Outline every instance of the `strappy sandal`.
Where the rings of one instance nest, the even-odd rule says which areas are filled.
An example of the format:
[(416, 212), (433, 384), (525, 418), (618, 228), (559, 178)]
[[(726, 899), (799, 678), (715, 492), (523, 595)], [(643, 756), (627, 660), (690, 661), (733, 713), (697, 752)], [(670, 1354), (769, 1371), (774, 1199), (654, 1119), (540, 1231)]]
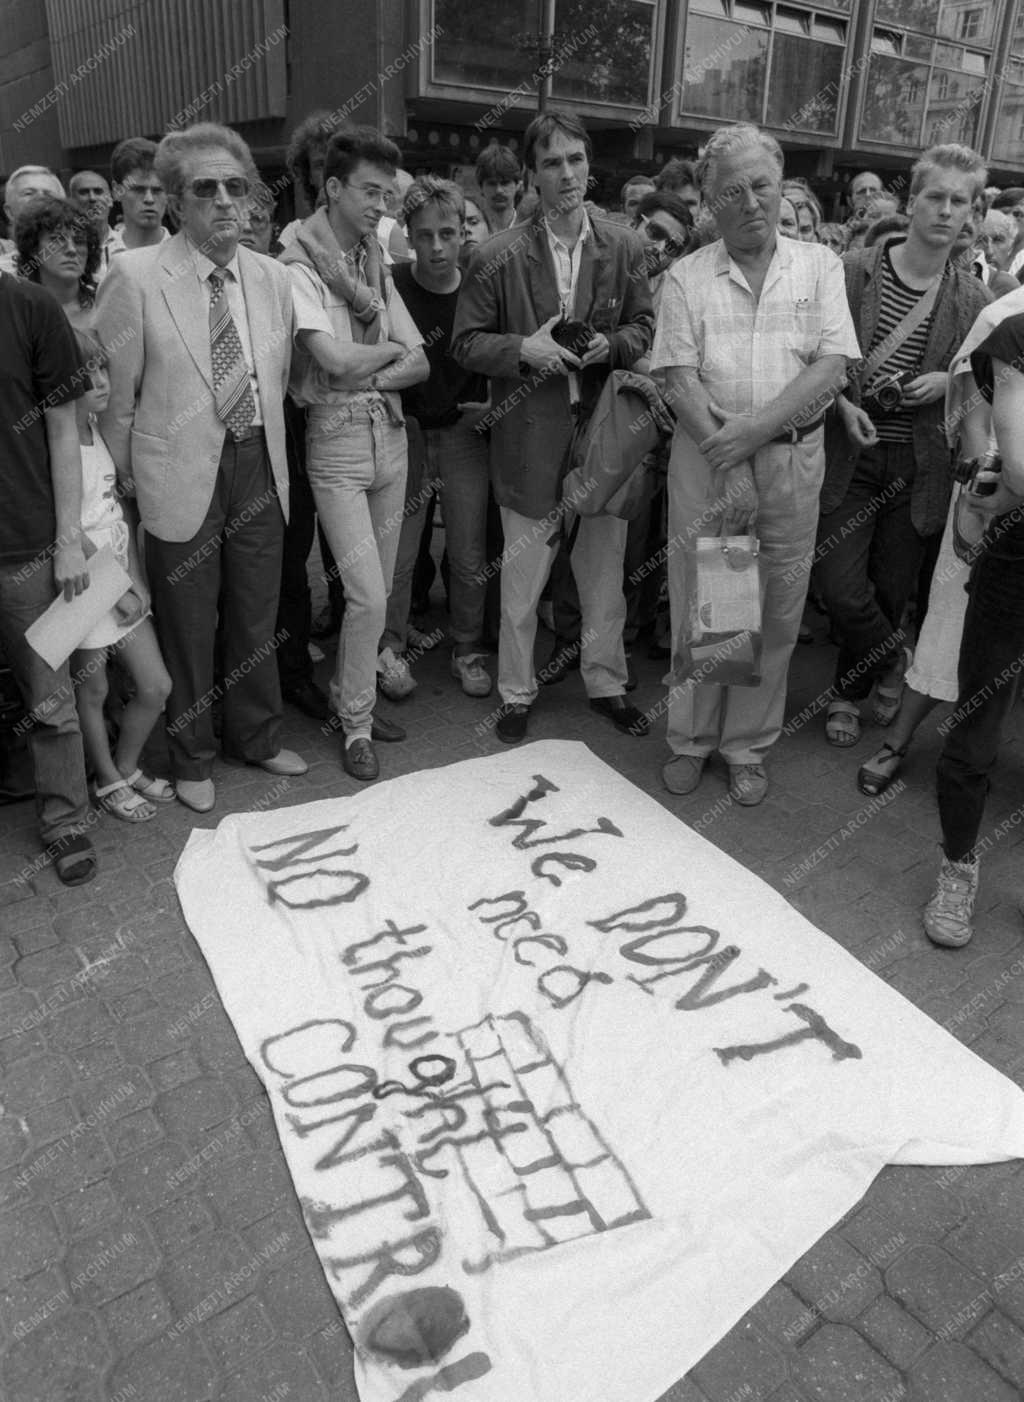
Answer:
[(173, 784), (164, 778), (148, 776), (139, 768), (125, 778), (124, 782), (129, 785), (146, 799), (153, 803), (161, 804), (175, 802), (176, 794)]
[(139, 793), (123, 778), (112, 783), (95, 789), (95, 797), (99, 806), (110, 815), (125, 821), (133, 823), (148, 821), (156, 816), (156, 809), (143, 795)]
[(97, 871), (97, 861), (94, 849), (88, 837), (83, 833), (71, 833), (54, 840), (44, 850), (53, 862), (59, 879), (65, 886), (78, 886), (92, 880)]
[(872, 718), (877, 725), (885, 727), (891, 724), (898, 714), (902, 703), (905, 675), (912, 661), (912, 652), (905, 646), (900, 649), (899, 659), (884, 681), (880, 681), (876, 684), (872, 711)]
[(869, 796), (877, 796), (885, 792), (899, 771), (903, 759), (907, 754), (908, 745), (898, 749), (887, 742), (858, 769), (857, 784), (860, 791)]
[(859, 707), (853, 702), (837, 699), (830, 703), (827, 710), (825, 732), (828, 743), (836, 747), (847, 748), (856, 744), (860, 738), (861, 728)]

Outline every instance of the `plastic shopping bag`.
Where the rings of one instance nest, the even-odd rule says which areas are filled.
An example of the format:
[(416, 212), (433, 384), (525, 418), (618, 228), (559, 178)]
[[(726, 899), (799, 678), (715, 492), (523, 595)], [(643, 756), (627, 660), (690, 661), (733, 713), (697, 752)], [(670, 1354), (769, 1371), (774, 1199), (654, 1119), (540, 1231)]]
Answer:
[(761, 683), (762, 621), (758, 539), (754, 535), (730, 536), (698, 536), (694, 549), (684, 551), (686, 612), (675, 642), (672, 682), (736, 686), (755, 686)]

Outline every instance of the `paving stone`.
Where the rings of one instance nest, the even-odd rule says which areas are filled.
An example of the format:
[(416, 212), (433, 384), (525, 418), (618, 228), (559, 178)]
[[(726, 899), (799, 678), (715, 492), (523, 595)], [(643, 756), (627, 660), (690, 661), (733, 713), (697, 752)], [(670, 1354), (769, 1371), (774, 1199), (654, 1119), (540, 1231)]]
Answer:
[(1016, 1274), (1019, 1278), (1024, 1257), (1024, 1220), (992, 1214), (976, 1213), (946, 1238), (944, 1245), (966, 1265), (989, 1280)]
[(124, 1294), (155, 1274), (160, 1264), (160, 1255), (146, 1230), (137, 1218), (122, 1217), (90, 1235), (76, 1240), (67, 1250), (64, 1265), (72, 1293), (84, 1306), (94, 1308)]
[(77, 1076), (85, 1080), (109, 1076), (124, 1071), (125, 1066), (124, 1057), (115, 1041), (101, 1041), (92, 1043), (68, 1054), (69, 1060)]
[(34, 1172), (33, 1180), (36, 1191), (51, 1199), (62, 1197), (73, 1190), (103, 1178), (114, 1161), (100, 1130), (85, 1129), (80, 1133), (58, 1141), (33, 1160)]
[(30, 1128), (18, 1118), (10, 1115), (0, 1115), (0, 1170), (19, 1164), (29, 1143), (27, 1129)]
[(109, 1181), (102, 1179), (79, 1188), (66, 1196), (58, 1199), (51, 1205), (67, 1237), (73, 1238), (90, 1233), (117, 1217), (120, 1212), (120, 1206)]
[(745, 1402), (759, 1402), (787, 1376), (787, 1367), (777, 1347), (769, 1342), (749, 1321), (745, 1320), (736, 1325), (691, 1371), (693, 1379), (713, 1402), (726, 1402), (735, 1397), (740, 1387), (750, 1388), (749, 1394), (742, 1394)]
[(26, 1059), (9, 1068), (0, 1080), (0, 1102), (8, 1113), (29, 1110), (36, 1106), (64, 1098), (71, 1082), (69, 1063), (62, 1057), (49, 1054)]
[(0, 1218), (0, 1286), (8, 1286), (18, 1279), (28, 1277), (58, 1258), (61, 1252), (61, 1242), (52, 1210), (44, 1206), (24, 1208), (16, 1213), (4, 1213)]
[(114, 1022), (104, 1004), (96, 997), (88, 997), (64, 1007), (49, 1018), (46, 1027), (46, 1040), (54, 1051), (69, 1052), (111, 1036), (114, 1028)]
[(117, 1029), (117, 1040), (127, 1061), (146, 1064), (181, 1050), (181, 1037), (177, 1030), (178, 1016), (173, 1009), (158, 1008), (139, 1016), (126, 1018)]
[(318, 1378), (307, 1356), (298, 1346), (277, 1344), (272, 1348), (249, 1356), (243, 1366), (226, 1378), (219, 1402), (255, 1402), (262, 1397), (288, 1402), (336, 1402), (357, 1402), (357, 1393), (341, 1394), (328, 1390)]
[(203, 1184), (223, 1222), (236, 1228), (246, 1227), (280, 1208), (284, 1204), (294, 1204), (296, 1200), (290, 1176), (279, 1153), (275, 1155), (250, 1153), (237, 1157), (229, 1162), (218, 1163), (203, 1177)]
[(841, 1325), (827, 1324), (817, 1331), (799, 1350), (794, 1372), (801, 1385), (816, 1402), (893, 1402), (903, 1396), (902, 1378), (869, 1343), (851, 1328)]
[[(169, 1133), (185, 1141), (204, 1144), (219, 1136), (230, 1143), (232, 1125), (230, 1120), (237, 1108), (235, 1097), (219, 1079), (207, 1076), (191, 1080), (161, 1094), (158, 1103), (158, 1112)], [(219, 1135), (215, 1127), (221, 1126), (225, 1134)]]
[(908, 1378), (908, 1402), (1020, 1402), (1020, 1394), (968, 1348), (958, 1344), (937, 1343), (910, 1370)]
[(173, 1323), (171, 1307), (158, 1282), (150, 1280), (104, 1305), (99, 1314), (115, 1346), (120, 1350), (129, 1353), (156, 1338)]
[(165, 1091), (195, 1079), (203, 1073), (191, 1051), (181, 1050), (150, 1064), (148, 1070), (152, 1082), (157, 1091)]
[(313, 1331), (330, 1328), (341, 1320), (339, 1308), (330, 1290), (318, 1259), (311, 1250), (268, 1273), (261, 1287), (261, 1294), (279, 1333), (298, 1339), (306, 1339)]
[(53, 1320), (42, 1323), (9, 1349), (0, 1369), (0, 1377), (10, 1389), (13, 1402), (74, 1402), (87, 1396), (89, 1388), (99, 1382), (107, 1363), (108, 1345), (100, 1325), (96, 1319), (83, 1311), (74, 1310), (57, 1315)]
[(152, 1211), (148, 1219), (155, 1236), (167, 1252), (175, 1252), (184, 1249), (197, 1237), (213, 1229), (216, 1223), (209, 1208), (198, 1193), (193, 1193)]
[[(656, 1402), (708, 1402), (707, 1395), (687, 1375), (660, 1397)], [(737, 1402), (743, 1402), (742, 1398)]]
[(67, 946), (57, 945), (20, 958), (15, 969), (17, 979), (23, 987), (37, 989), (44, 992), (56, 986), (73, 981), (82, 972), (82, 965), (75, 951)]
[[(220, 1396), (216, 1367), (194, 1329), (170, 1338), (164, 1335), (135, 1350), (115, 1366), (107, 1380), (107, 1387), (111, 1397), (122, 1396), (127, 1399), (142, 1399), (146, 1402), (211, 1402)], [(260, 1396), (257, 1390), (248, 1401), (253, 1402)]]
[(10, 936), (16, 936), (28, 931), (40, 928), (51, 928), (52, 910), (46, 898), (41, 896), (31, 896), (5, 908), (3, 922), (5, 932)]
[(939, 1246), (914, 1247), (886, 1272), (886, 1284), (889, 1292), (941, 1340), (960, 1337), (991, 1307), (993, 1300), (992, 1290), (985, 1282)]
[(989, 1313), (977, 1328), (971, 1332), (966, 1341), (979, 1354), (1002, 1376), (1024, 1392), (1024, 1332), (997, 1310)]
[[(315, 1363), (318, 1372), (332, 1389), (331, 1398), (357, 1399), (353, 1377), (353, 1348), (349, 1334), (340, 1316), (333, 1324), (314, 1332), (308, 1341), (309, 1352)], [(704, 1402), (704, 1393), (699, 1393), (700, 1400)], [(666, 1402), (667, 1396), (659, 1402)]]
[(829, 1234), (819, 1242), (787, 1272), (786, 1281), (807, 1304), (812, 1312), (835, 1322), (846, 1322), (860, 1314), (869, 1302), (881, 1293), (882, 1283), (880, 1274), (873, 1264), (839, 1236)]
[(29, 1333), (34, 1326), (33, 1321), (41, 1321), (71, 1307), (71, 1293), (59, 1268), (51, 1267), (38, 1272), (24, 1280), (17, 1280), (0, 1292), (0, 1328), (9, 1339), (17, 1339)]
[(938, 1186), (931, 1171), (926, 1168), (910, 1167), (886, 1167), (874, 1181), (865, 1199), (865, 1207), (878, 1217), (884, 1217), (889, 1223), (888, 1235), (879, 1242), (873, 1242), (866, 1253), (882, 1266), (889, 1265), (902, 1247), (899, 1239), (902, 1234), (907, 1244), (924, 1240), (936, 1240), (957, 1226), (964, 1216), (964, 1210), (956, 1195)]
[(905, 1369), (932, 1343), (932, 1336), (923, 1326), (888, 1295), (883, 1295), (857, 1320), (857, 1327), (888, 1361), (900, 1369)]
[(200, 1307), (204, 1301), (216, 1301), (218, 1309), (251, 1293), (257, 1283), (257, 1273), (253, 1268), (253, 1255), (237, 1235), (223, 1231), (216, 1231), (197, 1238), (171, 1258), (164, 1271), (163, 1281), (173, 1308), (180, 1317)]
[(118, 1159), (129, 1156), (164, 1137), (165, 1129), (157, 1115), (152, 1109), (146, 1108), (118, 1120), (106, 1129), (106, 1138), (112, 1153)]
[(0, 1171), (0, 1212), (24, 1207), (35, 1201), (31, 1187), (26, 1181), (20, 1166)]
[(211, 1353), (225, 1371), (230, 1372), (243, 1367), (247, 1359), (272, 1342), (274, 1331), (269, 1315), (259, 1299), (250, 1297), (223, 1311), (201, 1327)]
[(158, 1009), (160, 1005), (150, 989), (140, 987), (124, 993), (106, 994), (106, 1003), (110, 1012), (116, 1023), (126, 1022)]
[(182, 1177), (182, 1171), (189, 1162), (189, 1153), (185, 1147), (175, 1142), (164, 1141), (118, 1163), (111, 1176), (114, 1187), (128, 1208), (144, 1213), (150, 1212), (188, 1191), (187, 1179)]
[(110, 907), (101, 903), (94, 903), (76, 910), (60, 913), (53, 919), (53, 929), (59, 939), (69, 945), (75, 945), (87, 937), (100, 932), (109, 937), (116, 924)]

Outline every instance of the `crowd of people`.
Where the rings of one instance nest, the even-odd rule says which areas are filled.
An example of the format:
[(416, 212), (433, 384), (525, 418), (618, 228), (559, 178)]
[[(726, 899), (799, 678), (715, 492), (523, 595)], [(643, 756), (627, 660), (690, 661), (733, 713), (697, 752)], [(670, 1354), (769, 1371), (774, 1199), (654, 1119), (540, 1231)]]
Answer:
[[(0, 520), (0, 643), (27, 707), (40, 834), (63, 882), (92, 878), (89, 779), (97, 808), (127, 822), (150, 821), (164, 802), (212, 810), (216, 759), (298, 777), (307, 763), (280, 743), (285, 701), (340, 732), (343, 769), (360, 782), (379, 776), (377, 745), (406, 735), (375, 703), (413, 694), (435, 504), (443, 511), (452, 680), (471, 698), (498, 693), (494, 732), (508, 745), (524, 740), (541, 690), (579, 669), (589, 706), (631, 738), (649, 734), (652, 715), (633, 706), (631, 651), (646, 631), (652, 657), (674, 658), (692, 584), (686, 563), (702, 535), (756, 535), (761, 596), (761, 665), (757, 685), (722, 685), (669, 673), (665, 786), (674, 795), (694, 792), (715, 752), (726, 762), (731, 801), (752, 808), (769, 792), (765, 760), (782, 735), (789, 670), (810, 594), (839, 648), (824, 714), (824, 742), (843, 749), (860, 740), (864, 705), (891, 736), (858, 770), (860, 790), (877, 796), (892, 783), (920, 721), (939, 702), (953, 703), (937, 778), (944, 853), (924, 928), (935, 943), (958, 947), (971, 939), (984, 797), (1024, 652), (1024, 435), (1024, 189), (991, 190), (982, 158), (959, 144), (931, 147), (892, 191), (869, 170), (851, 181), (849, 218), (830, 222), (807, 181), (785, 177), (783, 152), (771, 135), (742, 123), (713, 132), (696, 164), (679, 159), (624, 181), (618, 211), (591, 201), (591, 136), (573, 115), (544, 113), (528, 125), (520, 156), (495, 141), (479, 155), (474, 186), (402, 171), (400, 150), (384, 135), (315, 112), (294, 131), (287, 168), (311, 213), (277, 230), (275, 197), (238, 132), (211, 122), (119, 144), (105, 176), (24, 167), (7, 179), (5, 209), (14, 238), (0, 250), (0, 315), (12, 353), (0, 376), (7, 509)], [(630, 509), (575, 513), (562, 484), (615, 371), (638, 383), (676, 426), (639, 465), (621, 453)], [(69, 600), (88, 589), (91, 555), (109, 549), (131, 585), (65, 664), (51, 670), (24, 634), (60, 592)], [(323, 619), (312, 619), (308, 561), (317, 530), (330, 599)], [(172, 772), (164, 778), (142, 766), (145, 743), (162, 715)], [(329, 692), (316, 685), (310, 638), (338, 638)], [(113, 723), (107, 700), (110, 663), (118, 663), (124, 702)], [(556, 634), (548, 662), (534, 665), (539, 618)]]

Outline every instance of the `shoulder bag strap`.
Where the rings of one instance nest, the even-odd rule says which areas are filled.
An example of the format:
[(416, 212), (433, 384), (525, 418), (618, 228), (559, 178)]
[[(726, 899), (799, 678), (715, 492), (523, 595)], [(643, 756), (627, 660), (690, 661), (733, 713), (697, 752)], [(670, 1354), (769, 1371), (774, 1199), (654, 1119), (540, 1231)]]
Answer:
[(875, 348), (865, 362), (858, 376), (859, 385), (863, 386), (870, 383), (881, 366), (885, 363), (927, 318), (933, 309), (944, 274), (944, 269), (933, 280), (923, 294), (898, 324)]

